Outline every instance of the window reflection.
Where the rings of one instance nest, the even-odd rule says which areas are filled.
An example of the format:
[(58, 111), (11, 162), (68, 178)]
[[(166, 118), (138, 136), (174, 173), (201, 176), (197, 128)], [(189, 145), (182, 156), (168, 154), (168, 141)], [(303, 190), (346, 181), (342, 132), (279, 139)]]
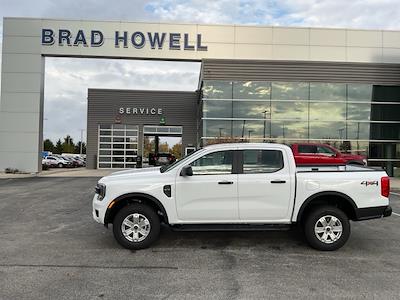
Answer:
[(348, 122), (347, 125), (347, 139), (362, 139), (367, 140), (369, 139), (370, 129), (370, 125), (369, 123), (357, 122)]
[(309, 130), (311, 139), (344, 139), (345, 137), (345, 122), (309, 122), (309, 126), (310, 128)]
[(230, 101), (218, 100), (208, 100), (203, 102), (203, 117), (216, 118), (231, 118), (232, 116), (232, 102)]
[(207, 137), (230, 137), (232, 134), (232, 121), (218, 120), (203, 120), (203, 131)]
[(233, 104), (233, 117), (236, 118), (251, 118), (262, 119), (266, 118), (269, 119), (270, 117), (270, 102), (268, 101), (234, 101)]
[(312, 102), (314, 103), (310, 103), (310, 120), (320, 120), (339, 121), (343, 120), (344, 122), (346, 115), (346, 103), (341, 102), (337, 103), (329, 102)]
[(242, 81), (238, 82), (233, 82), (233, 98), (236, 99), (270, 99), (271, 87), (270, 82), (254, 81)]
[(255, 138), (262, 139), (264, 136), (264, 127), (265, 129), (265, 138), (269, 137), (270, 133), (270, 122), (268, 121), (252, 121), (244, 120), (242, 121), (233, 121), (233, 137), (238, 138), (243, 138), (248, 139)]
[(365, 120), (370, 120), (371, 112), (371, 104), (367, 103), (348, 103), (347, 106), (347, 119), (350, 120), (362, 120), (367, 121)]
[(272, 121), (272, 138), (296, 138), (307, 139), (308, 137), (308, 124), (307, 122), (285, 121)]
[(304, 120), (308, 120), (308, 102), (302, 101), (291, 102), (283, 101), (275, 101), (271, 103), (272, 109), (272, 118), (277, 119), (291, 119)]
[(338, 83), (311, 83), (310, 86), (310, 100), (327, 101), (345, 101), (346, 99), (346, 84)]
[(309, 97), (309, 84), (307, 83), (295, 82), (273, 82), (271, 86), (272, 86), (272, 97), (271, 95), (272, 100), (307, 100)]
[(355, 102), (358, 101), (370, 102), (372, 98), (372, 85), (368, 84), (348, 84), (347, 87), (347, 99), (350, 103), (351, 101)]
[(221, 81), (204, 81), (203, 84), (203, 88), (202, 90), (203, 94), (203, 98), (214, 99), (232, 99), (232, 84), (231, 82)]

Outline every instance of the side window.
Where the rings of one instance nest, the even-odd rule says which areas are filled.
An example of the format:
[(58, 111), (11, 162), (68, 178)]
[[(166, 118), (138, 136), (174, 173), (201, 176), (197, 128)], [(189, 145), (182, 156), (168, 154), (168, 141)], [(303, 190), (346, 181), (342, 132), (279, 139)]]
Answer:
[(317, 147), (313, 145), (298, 145), (298, 152), (301, 153), (311, 154), (312, 153), (317, 153)]
[(327, 155), (330, 156), (337, 154), (330, 149), (331, 148), (320, 146), (318, 146), (318, 153), (321, 154)]
[(211, 175), (228, 174), (232, 174), (233, 151), (218, 151), (220, 152), (215, 152), (207, 154), (196, 160), (190, 164), (193, 171), (193, 175)]
[(279, 150), (243, 150), (243, 174), (270, 173), (275, 172), (283, 168), (284, 165), (282, 152)]

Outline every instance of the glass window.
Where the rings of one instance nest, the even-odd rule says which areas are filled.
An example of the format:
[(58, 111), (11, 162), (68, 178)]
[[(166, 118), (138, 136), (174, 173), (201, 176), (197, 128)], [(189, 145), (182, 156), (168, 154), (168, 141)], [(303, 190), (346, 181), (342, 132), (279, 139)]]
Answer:
[(346, 101), (346, 84), (338, 83), (310, 83), (310, 100), (329, 101)]
[(329, 156), (336, 155), (336, 154), (333, 150), (328, 147), (322, 146), (318, 146), (317, 149), (317, 153), (320, 154), (326, 155)]
[(99, 168), (111, 168), (111, 164), (109, 164), (99, 163)]
[(218, 120), (203, 120), (203, 131), (206, 137), (231, 137), (232, 133), (232, 121)]
[(207, 101), (203, 101), (203, 117), (214, 118), (231, 118), (232, 116), (232, 101), (216, 100), (215, 101), (209, 100), (205, 100)]
[(293, 82), (273, 82), (271, 86), (271, 92), (272, 94), (271, 99), (274, 100), (308, 100), (309, 96), (309, 83)]
[(301, 145), (298, 145), (298, 152), (301, 153), (306, 154), (313, 153), (317, 153), (317, 146), (313, 145), (310, 145), (305, 144)]
[(262, 121), (252, 121), (245, 120), (241, 121), (233, 121), (233, 137), (240, 138), (244, 138), (248, 139), (255, 138), (263, 138), (264, 136), (264, 129), (265, 131), (265, 137), (269, 137), (270, 135), (270, 122), (269, 120), (265, 121), (261, 120)]
[(358, 122), (347, 122), (347, 139), (362, 139), (366, 140), (369, 139), (370, 131), (370, 123)]
[(100, 137), (100, 142), (111, 142), (111, 138), (109, 137)]
[(113, 129), (125, 129), (125, 125), (121, 124), (113, 124)]
[(308, 120), (308, 107), (309, 103), (304, 101), (289, 102), (285, 101), (275, 101), (271, 103), (272, 109), (272, 114), (271, 118), (274, 119), (287, 119)]
[(233, 98), (236, 99), (270, 99), (271, 90), (271, 86), (270, 82), (254, 81), (241, 81), (239, 82), (233, 82)]
[(252, 101), (234, 101), (233, 104), (233, 117), (236, 118), (245, 118), (262, 119), (266, 118), (269, 119), (270, 117), (270, 101), (256, 101), (258, 102)]
[(104, 130), (100, 130), (100, 135), (103, 136), (110, 136), (111, 135), (111, 131)]
[(125, 134), (125, 132), (123, 131), (115, 130), (117, 131), (113, 131), (113, 136), (124, 136)]
[(382, 102), (400, 102), (400, 86), (384, 86), (374, 85), (373, 88), (373, 101)]
[(111, 124), (105, 124), (107, 125), (103, 124), (101, 126), (100, 124), (100, 129), (111, 129)]
[(266, 173), (270, 173), (275, 172), (283, 168), (283, 159), (282, 152), (278, 150), (243, 150), (243, 173), (245, 174)]
[(345, 120), (346, 112), (346, 103), (341, 102), (337, 103), (329, 102), (316, 102), (318, 103), (312, 102), (314, 103), (310, 103), (310, 120), (313, 121), (320, 121), (324, 120), (331, 121), (338, 121)]
[(120, 143), (125, 141), (125, 138), (121, 137), (114, 137), (113, 140), (113, 142), (117, 142)]
[(138, 134), (138, 132), (136, 131), (126, 131), (126, 136), (137, 136)]
[(99, 162), (110, 162), (111, 161), (111, 157), (99, 157)]
[(111, 144), (100, 144), (100, 149), (110, 149), (111, 148)]
[(192, 165), (193, 175), (210, 175), (227, 174), (231, 174), (232, 170), (233, 151), (222, 151), (210, 153), (205, 155), (190, 164)]
[(345, 137), (345, 123), (343, 122), (310, 122), (309, 127), (310, 127), (309, 132), (311, 140), (312, 139), (344, 139)]
[(232, 84), (231, 82), (223, 81), (204, 81), (202, 90), (203, 94), (203, 98), (212, 99), (232, 99)]
[(372, 123), (370, 125), (370, 139), (377, 140), (400, 140), (400, 123), (396, 124), (392, 124)]
[(272, 126), (271, 137), (274, 138), (300, 138), (298, 139), (308, 138), (308, 122), (285, 121), (277, 121), (273, 120), (272, 122)]
[(348, 93), (348, 99), (347, 97), (348, 102), (356, 102), (361, 101), (366, 102), (370, 102), (372, 98), (372, 85), (368, 84), (349, 84), (347, 85)]
[(370, 120), (371, 112), (371, 104), (367, 103), (348, 103), (347, 106), (347, 119), (350, 120), (362, 120), (367, 121), (365, 120)]
[(400, 121), (400, 104), (373, 104), (371, 108), (371, 120), (378, 121)]

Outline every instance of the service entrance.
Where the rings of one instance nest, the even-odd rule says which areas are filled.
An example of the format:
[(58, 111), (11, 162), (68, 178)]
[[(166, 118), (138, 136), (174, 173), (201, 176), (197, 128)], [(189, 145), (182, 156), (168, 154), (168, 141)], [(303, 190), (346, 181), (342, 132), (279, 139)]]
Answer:
[(147, 125), (143, 127), (143, 165), (153, 166), (171, 163), (171, 162), (182, 157), (182, 134), (183, 128), (180, 126), (161, 126)]

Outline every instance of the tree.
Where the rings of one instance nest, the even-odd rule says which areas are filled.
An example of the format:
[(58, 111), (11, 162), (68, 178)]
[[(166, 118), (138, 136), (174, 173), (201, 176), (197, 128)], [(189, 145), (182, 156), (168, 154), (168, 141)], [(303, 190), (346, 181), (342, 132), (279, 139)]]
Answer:
[(178, 143), (176, 144), (172, 147), (171, 152), (177, 159), (180, 159), (182, 156), (182, 143)]
[(80, 152), (81, 142), (82, 144), (82, 154), (86, 154), (86, 144), (84, 141), (83, 144), (80, 140), (75, 146), (74, 151), (75, 154), (79, 154)]
[(63, 152), (63, 148), (62, 143), (60, 139), (59, 138), (54, 149), (54, 153), (57, 154), (61, 154)]
[(74, 153), (74, 151), (75, 145), (74, 145), (72, 137), (69, 135), (67, 135), (64, 139), (64, 141), (62, 145), (62, 153)]
[(54, 147), (55, 147), (53, 143), (50, 139), (45, 139), (44, 142), (44, 151), (47, 151), (54, 152)]

